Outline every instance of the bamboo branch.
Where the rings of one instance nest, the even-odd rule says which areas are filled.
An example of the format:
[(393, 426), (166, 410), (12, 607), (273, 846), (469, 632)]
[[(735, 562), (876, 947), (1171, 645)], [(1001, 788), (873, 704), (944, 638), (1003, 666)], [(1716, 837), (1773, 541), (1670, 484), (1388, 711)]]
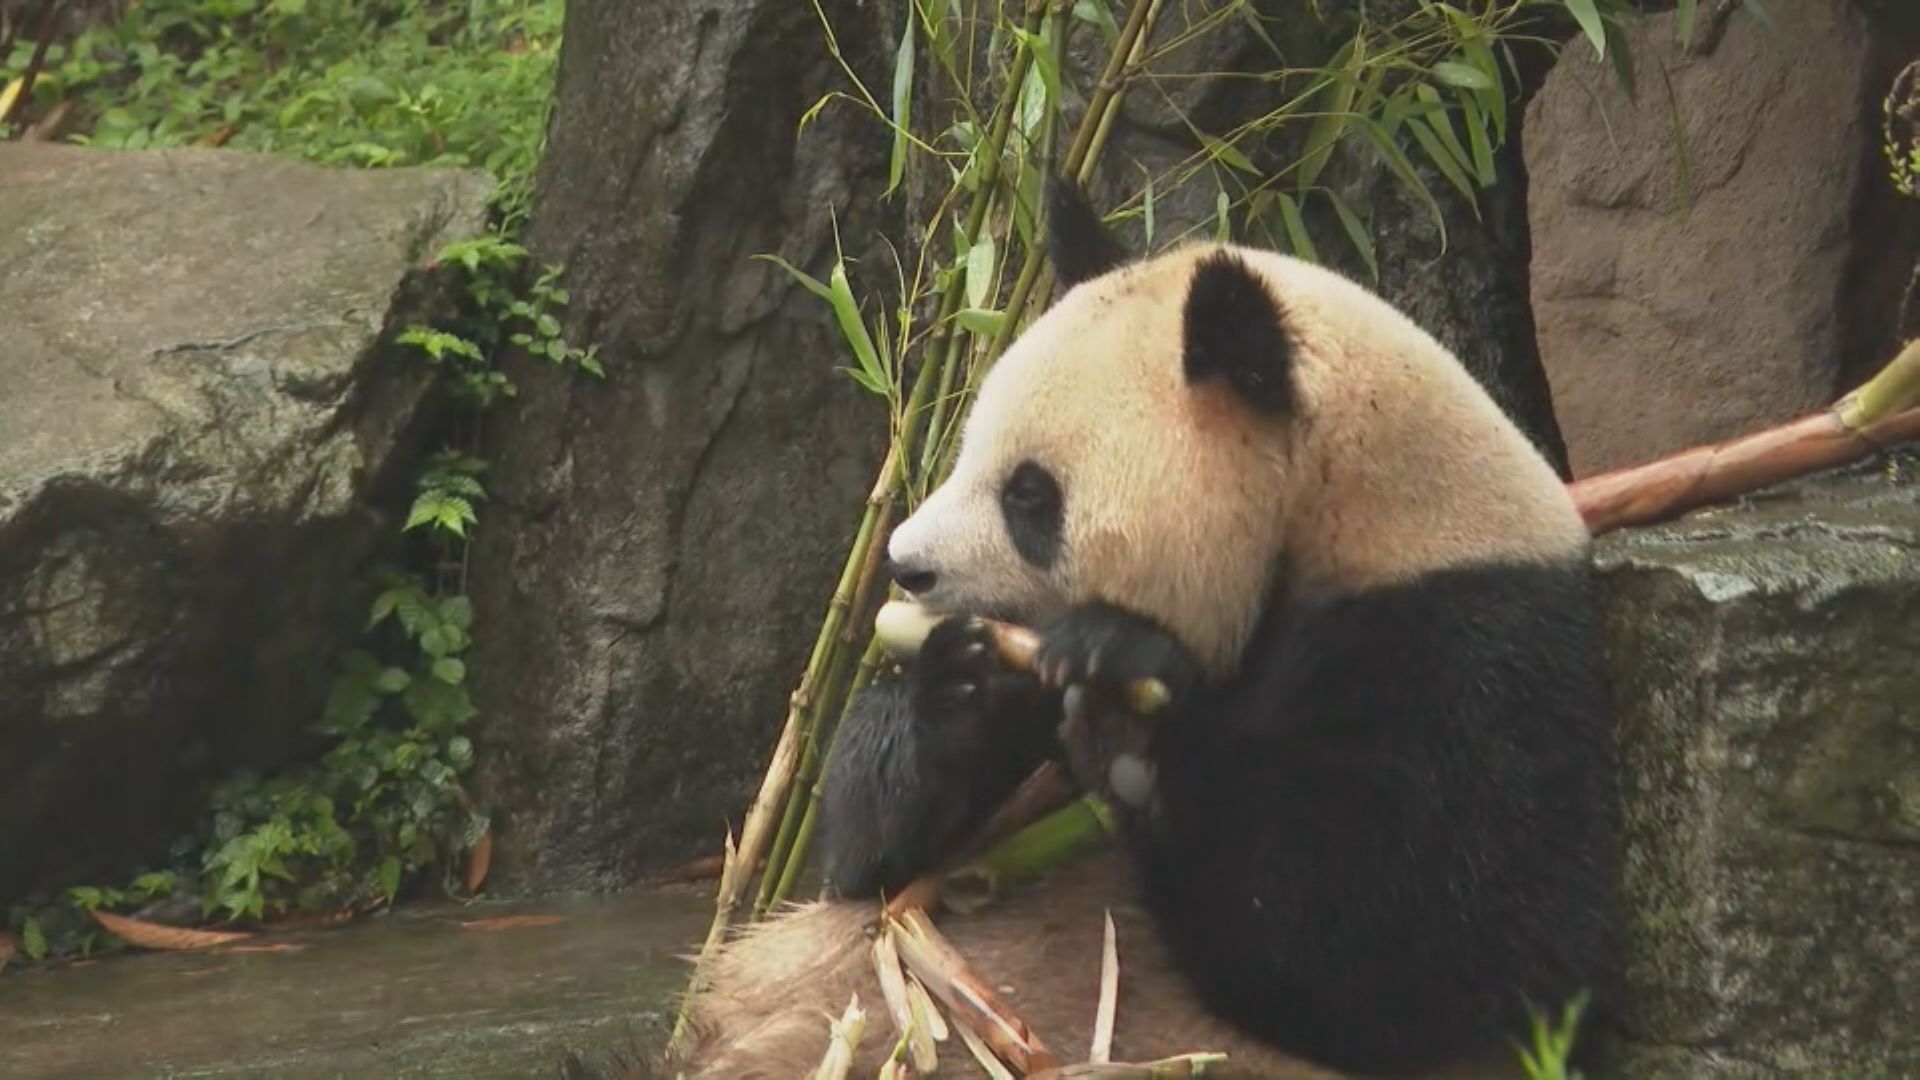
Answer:
[(1697, 508), (1868, 457), (1896, 443), (1920, 439), (1920, 339), (1908, 345), (1872, 379), (1827, 408), (1784, 424), (1721, 443), (1682, 451), (1650, 463), (1605, 473), (1575, 482), (1568, 488), (1593, 534), (1661, 522)]

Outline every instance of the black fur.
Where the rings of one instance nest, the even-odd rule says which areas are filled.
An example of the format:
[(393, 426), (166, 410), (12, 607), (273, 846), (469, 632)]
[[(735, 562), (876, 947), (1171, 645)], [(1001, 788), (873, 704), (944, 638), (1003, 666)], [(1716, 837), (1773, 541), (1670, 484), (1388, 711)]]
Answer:
[(1239, 257), (1224, 251), (1206, 257), (1197, 265), (1184, 308), (1184, 367), (1189, 381), (1200, 382), (1223, 378), (1246, 400), (1264, 412), (1279, 414), (1290, 411), (1294, 401), (1289, 344), (1284, 329), (1283, 313), (1265, 285)]
[(1031, 564), (1042, 569), (1050, 568), (1058, 556), (1063, 539), (1064, 519), (1064, 501), (1058, 481), (1049, 470), (1033, 461), (1023, 461), (1012, 472), (1003, 486), (1000, 500), (1009, 538), (1018, 554)]
[(844, 897), (867, 898), (894, 891), (950, 853), (1021, 783), (1051, 747), (1056, 710), (1033, 676), (1008, 668), (999, 658), (986, 628), (974, 619), (948, 618), (934, 627), (905, 678), (875, 683), (860, 693), (845, 717), (823, 783), (822, 802), (825, 873), (829, 887)]
[(1587, 562), (1577, 557), (1560, 566), (1493, 566), (1442, 573), (1305, 610), (1280, 609), (1268, 618), (1247, 651), (1240, 680), (1197, 694), (1158, 724), (1155, 741), (1157, 814), (1132, 831), (1147, 901), (1176, 958), (1213, 1010), (1291, 1051), (1345, 1071), (1400, 1073), (1445, 1058), (1495, 1052), (1525, 1034), (1525, 1002), (1553, 1014), (1582, 990), (1594, 995), (1593, 1015), (1603, 1027), (1612, 1005), (1617, 951), (1614, 757)]
[(1078, 284), (1123, 266), (1131, 260), (1130, 254), (1105, 226), (1078, 186), (1056, 175), (1049, 175), (1047, 183), (1047, 239), (1049, 260), (1054, 270), (1058, 295)]
[[(1154, 624), (1107, 605), (1088, 605), (1046, 631), (1038, 666), (1050, 685), (1091, 688), (1099, 701), (1066, 751), (1082, 784), (1100, 787), (1115, 747), (1150, 746), (1156, 784), (1145, 812), (1121, 814), (1140, 868), (1145, 900), (1180, 966), (1213, 1011), (1292, 1053), (1340, 1070), (1390, 1075), (1461, 1058), (1503, 1054), (1526, 1033), (1526, 1002), (1554, 1015), (1576, 993), (1595, 996), (1580, 1044), (1590, 1059), (1596, 1035), (1611, 1028), (1617, 957), (1614, 758), (1586, 560), (1573, 556), (1562, 566), (1493, 566), (1449, 572), (1307, 608), (1277, 602), (1245, 652), (1240, 676), (1222, 685), (1202, 685), (1192, 661)], [(989, 789), (1003, 792), (1045, 752), (1025, 740), (990, 754), (982, 715), (918, 714), (900, 696), (857, 716), (834, 760), (836, 799), (829, 806), (840, 866), (877, 868), (852, 879), (867, 887), (927, 864), (941, 800), (957, 800), (977, 816)], [(1117, 708), (1116, 687), (1142, 675), (1160, 678), (1174, 691), (1171, 705), (1144, 721)], [(1023, 734), (1046, 729), (1058, 703), (1023, 695), (1006, 720)], [(923, 654), (941, 684), (964, 680), (951, 643)], [(935, 753), (936, 732), (966, 722), (958, 753)], [(993, 761), (996, 778), (967, 781), (966, 760)]]

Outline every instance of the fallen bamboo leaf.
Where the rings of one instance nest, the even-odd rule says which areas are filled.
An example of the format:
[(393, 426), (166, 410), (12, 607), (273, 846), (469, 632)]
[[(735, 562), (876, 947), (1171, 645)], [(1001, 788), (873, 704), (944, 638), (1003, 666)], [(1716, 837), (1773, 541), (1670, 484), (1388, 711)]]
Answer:
[(1055, 1060), (1040, 1036), (1007, 1005), (933, 924), (924, 911), (916, 908), (886, 919), (886, 931), (894, 936), (900, 957), (934, 997), (946, 1005), (953, 1023), (964, 1030), (970, 1028), (1001, 1058), (1024, 1075), (1055, 1065)]
[(493, 845), (490, 825), (480, 836), (469, 851), (464, 882), (466, 890), (469, 895), (477, 894), (484, 884), (489, 871)]
[(1109, 909), (1104, 911), (1104, 934), (1099, 996), (1094, 1028), (1088, 1061), (1094, 1064), (1103, 1064), (1110, 1061), (1116, 1009), (1119, 971), (1118, 966), (1116, 929)]
[(1181, 1080), (1205, 1075), (1208, 1066), (1223, 1064), (1228, 1061), (1228, 1055), (1217, 1053), (1193, 1053), (1142, 1063), (1089, 1063), (1063, 1066), (1032, 1074), (1028, 1080)]
[(915, 1070), (926, 1074), (937, 1069), (938, 1062), (931, 1031), (918, 1021), (894, 940), (890, 933), (875, 934), (872, 949), (873, 962), (884, 1000), (893, 1023), (896, 1036), (905, 1040)]
[(840, 1018), (831, 1022), (831, 1039), (827, 1052), (814, 1074), (815, 1080), (845, 1080), (851, 1067), (865, 1028), (865, 1016), (856, 993), (852, 994), (848, 1005)]
[(197, 930), (141, 921), (96, 910), (89, 913), (103, 928), (133, 946), (157, 951), (182, 951), (202, 949), (249, 939), (253, 936), (250, 932)]
[(565, 921), (566, 916), (546, 914), (544, 915), (526, 915), (506, 916), (459, 922), (460, 927), (467, 929), (489, 931), (511, 929), (527, 926), (542, 926), (555, 924)]

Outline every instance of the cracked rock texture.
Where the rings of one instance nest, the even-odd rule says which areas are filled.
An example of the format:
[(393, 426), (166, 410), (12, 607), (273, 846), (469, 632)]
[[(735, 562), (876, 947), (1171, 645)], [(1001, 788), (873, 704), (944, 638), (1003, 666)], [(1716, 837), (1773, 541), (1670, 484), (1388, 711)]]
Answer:
[(1699, 513), (1671, 526), (1613, 534), (1600, 543), (1624, 762), (1628, 839), (1627, 890), (1635, 924), (1629, 961), (1630, 1058), (1616, 1075), (1641, 1080), (1727, 1080), (1783, 1076), (1920, 1075), (1920, 769), (1920, 452), (1785, 488), (1737, 507)]
[(96, 151), (73, 147), (0, 145), (0, 554), (0, 905), (36, 888), (65, 886), (160, 855), (204, 803), (204, 782), (239, 767), (282, 761), (318, 713), (337, 648), (359, 625), (362, 599), (350, 585), (384, 526), (359, 501), (393, 460), (425, 393), (420, 371), (379, 344), (414, 271), (439, 244), (482, 228), (490, 180), (479, 172), (330, 170), (284, 160), (220, 151)]
[[(1633, 40), (1639, 101), (1631, 103), (1610, 69), (1584, 40), (1571, 43), (1526, 112), (1524, 142), (1533, 248), (1532, 285), (1541, 355), (1576, 476), (1633, 464), (1697, 444), (1729, 438), (1821, 406), (1893, 357), (1895, 312), (1913, 256), (1914, 208), (1892, 195), (1880, 149), (1879, 107), (1895, 68), (1913, 57), (1912, 43), (1873, 27), (1852, 0), (1796, 0), (1767, 7), (1779, 33), (1732, 5), (1702, 6), (1691, 43), (1678, 45), (1672, 13), (1647, 16), (1645, 40)], [(1692, 204), (1682, 211), (1674, 111), (1683, 133)], [(1655, 63), (1671, 72), (1671, 101)]]
[[(823, 48), (814, 5), (781, 0), (717, 0), (639, 6), (620, 0), (572, 0), (561, 64), (558, 105), (530, 239), (541, 258), (567, 263), (571, 336), (601, 345), (607, 380), (561, 380), (524, 370), (519, 399), (496, 413), (488, 522), (476, 541), (473, 576), (477, 626), (514, 629), (477, 633), (472, 670), (480, 725), (476, 791), (496, 817), (491, 891), (558, 891), (627, 885), (653, 867), (717, 850), (729, 822), (736, 832), (806, 658), (886, 444), (886, 403), (834, 370), (851, 362), (825, 305), (754, 254), (775, 253), (823, 279), (833, 255), (832, 207), (859, 292), (893, 282), (893, 262), (874, 236), (889, 147), (856, 108), (829, 108), (796, 139), (801, 111), (846, 79)], [(858, 0), (823, 3), (848, 60), (870, 85), (885, 85), (883, 13)]]

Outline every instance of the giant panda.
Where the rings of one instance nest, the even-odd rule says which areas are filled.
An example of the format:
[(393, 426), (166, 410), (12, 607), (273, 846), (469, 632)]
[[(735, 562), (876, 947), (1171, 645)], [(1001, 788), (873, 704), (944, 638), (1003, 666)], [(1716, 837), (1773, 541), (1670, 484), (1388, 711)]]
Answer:
[[(1589, 575), (1589, 534), (1554, 470), (1446, 349), (1383, 300), (1334, 272), (1278, 253), (1208, 242), (1130, 259), (1073, 186), (1053, 183), (1047, 216), (1057, 298), (982, 379), (951, 474), (892, 534), (885, 552), (896, 584), (941, 619), (905, 675), (867, 689), (847, 715), (822, 788), (829, 897), (749, 928), (725, 947), (690, 1005), (691, 1050), (662, 1070), (687, 1076), (784, 1077), (809, 1072), (827, 1046), (829, 1023), (857, 989), (874, 1022), (854, 1075), (870, 1075), (892, 1046), (865, 935), (883, 896), (938, 862), (1050, 754), (1116, 811), (1118, 843), (977, 914), (940, 916), (942, 931), (1064, 1058), (1084, 1053), (1095, 1010), (1105, 907), (1118, 923), (1121, 979), (1115, 1061), (1223, 1049), (1236, 1076), (1512, 1075), (1531, 1009), (1550, 1015), (1581, 994), (1598, 1024), (1612, 1005), (1617, 944), (1615, 767)], [(1010, 670), (990, 646), (982, 616), (1036, 627), (1043, 643), (1033, 673)], [(1128, 712), (1116, 688), (1144, 676), (1161, 680), (1171, 700), (1148, 719)]]

